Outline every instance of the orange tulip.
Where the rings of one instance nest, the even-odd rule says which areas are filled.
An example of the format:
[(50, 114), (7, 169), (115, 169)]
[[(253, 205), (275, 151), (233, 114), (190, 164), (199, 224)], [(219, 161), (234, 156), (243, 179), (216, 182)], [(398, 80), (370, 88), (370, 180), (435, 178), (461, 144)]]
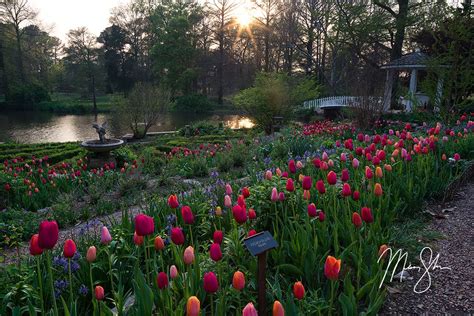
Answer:
[(379, 258), (383, 258), (382, 259), (386, 257), (388, 252), (388, 251), (386, 250), (390, 248), (385, 244), (384, 244), (380, 246), (378, 254)]
[(341, 264), (341, 259), (337, 260), (336, 258), (332, 256), (328, 256), (325, 263), (324, 268), (324, 273), (327, 278), (331, 280), (337, 280), (339, 275)]
[(277, 300), (276, 300), (273, 305), (272, 314), (272, 316), (283, 316), (285, 315), (285, 311), (281, 303)]
[(166, 247), (165, 246), (163, 239), (160, 236), (156, 236), (154, 240), (154, 244), (155, 250), (162, 250)]
[(376, 183), (374, 187), (374, 194), (377, 196), (382, 196), (383, 192), (382, 187), (380, 183)]
[(186, 307), (187, 315), (188, 316), (198, 316), (200, 312), (200, 302), (199, 300), (196, 296), (192, 296), (188, 299)]
[(245, 286), (245, 278), (244, 274), (240, 271), (236, 271), (233, 276), (232, 284), (235, 290), (241, 291)]
[(375, 172), (375, 174), (377, 178), (381, 178), (383, 177), (383, 173), (381, 168), (378, 166), (377, 165)]

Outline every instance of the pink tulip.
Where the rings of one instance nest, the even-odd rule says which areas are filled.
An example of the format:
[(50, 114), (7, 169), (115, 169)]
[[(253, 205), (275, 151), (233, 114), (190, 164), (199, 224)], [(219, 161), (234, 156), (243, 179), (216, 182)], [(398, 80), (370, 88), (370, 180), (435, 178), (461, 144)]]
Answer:
[(278, 192), (276, 188), (275, 187), (272, 189), (271, 196), (271, 201), (273, 202), (278, 201)]
[(101, 232), (101, 243), (107, 245), (105, 244), (109, 244), (112, 240), (111, 234), (110, 234), (108, 229), (106, 228), (108, 227), (103, 226)]

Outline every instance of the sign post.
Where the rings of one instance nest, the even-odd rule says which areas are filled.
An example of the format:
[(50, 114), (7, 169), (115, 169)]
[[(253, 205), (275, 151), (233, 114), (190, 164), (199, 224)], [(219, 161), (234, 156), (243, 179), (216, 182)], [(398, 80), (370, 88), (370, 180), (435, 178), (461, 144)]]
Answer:
[(244, 244), (248, 250), (253, 256), (257, 256), (258, 260), (258, 311), (259, 315), (265, 315), (266, 309), (266, 271), (267, 251), (274, 248), (278, 247), (278, 244), (268, 231), (265, 231), (244, 239)]

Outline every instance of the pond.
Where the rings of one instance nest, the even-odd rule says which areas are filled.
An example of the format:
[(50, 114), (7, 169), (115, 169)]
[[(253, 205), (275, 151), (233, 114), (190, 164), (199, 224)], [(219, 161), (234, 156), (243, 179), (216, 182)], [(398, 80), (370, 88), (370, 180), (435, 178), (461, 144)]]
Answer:
[[(129, 128), (122, 117), (115, 113), (104, 113), (96, 115), (92, 114), (83, 115), (71, 114), (64, 115), (42, 112), (25, 111), (19, 112), (10, 112), (0, 112), (0, 142), (36, 143), (78, 141), (97, 138), (97, 134), (91, 126), (93, 122), (103, 123), (104, 121), (108, 121), (108, 126), (107, 137), (120, 137), (131, 132)], [(247, 117), (237, 114), (205, 114), (183, 113), (166, 113), (161, 116), (156, 125), (151, 128), (150, 131), (169, 131), (176, 130), (188, 124), (202, 120), (214, 122), (223, 122), (225, 126), (232, 128), (248, 128), (253, 126), (252, 121)]]

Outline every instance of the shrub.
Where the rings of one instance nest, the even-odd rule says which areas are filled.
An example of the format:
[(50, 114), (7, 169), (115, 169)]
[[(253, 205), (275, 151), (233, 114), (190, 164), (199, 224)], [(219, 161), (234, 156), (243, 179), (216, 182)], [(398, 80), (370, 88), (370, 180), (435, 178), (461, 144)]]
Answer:
[(233, 148), (233, 149), (230, 154), (231, 157), (233, 162), (234, 167), (242, 167), (246, 164), (245, 163), (249, 156), (248, 153), (248, 148), (247, 148), (243, 145), (238, 145)]
[(143, 170), (147, 173), (154, 174), (156, 175), (161, 174), (162, 169), (165, 164), (165, 160), (161, 157), (162, 153), (157, 149), (152, 147), (146, 147), (142, 152), (143, 157), (145, 161), (143, 168)]
[(211, 111), (214, 107), (216, 105), (205, 96), (200, 94), (191, 94), (177, 97), (174, 103), (173, 109), (176, 111), (190, 112), (199, 113), (203, 113)]
[(232, 158), (226, 153), (220, 153), (215, 157), (216, 161), (216, 166), (219, 172), (226, 172), (230, 171), (234, 163)]
[(118, 149), (117, 149), (113, 152), (115, 157), (117, 161), (118, 166), (122, 166), (125, 162), (131, 162), (134, 160), (138, 159), (138, 155), (127, 146), (123, 146)]

